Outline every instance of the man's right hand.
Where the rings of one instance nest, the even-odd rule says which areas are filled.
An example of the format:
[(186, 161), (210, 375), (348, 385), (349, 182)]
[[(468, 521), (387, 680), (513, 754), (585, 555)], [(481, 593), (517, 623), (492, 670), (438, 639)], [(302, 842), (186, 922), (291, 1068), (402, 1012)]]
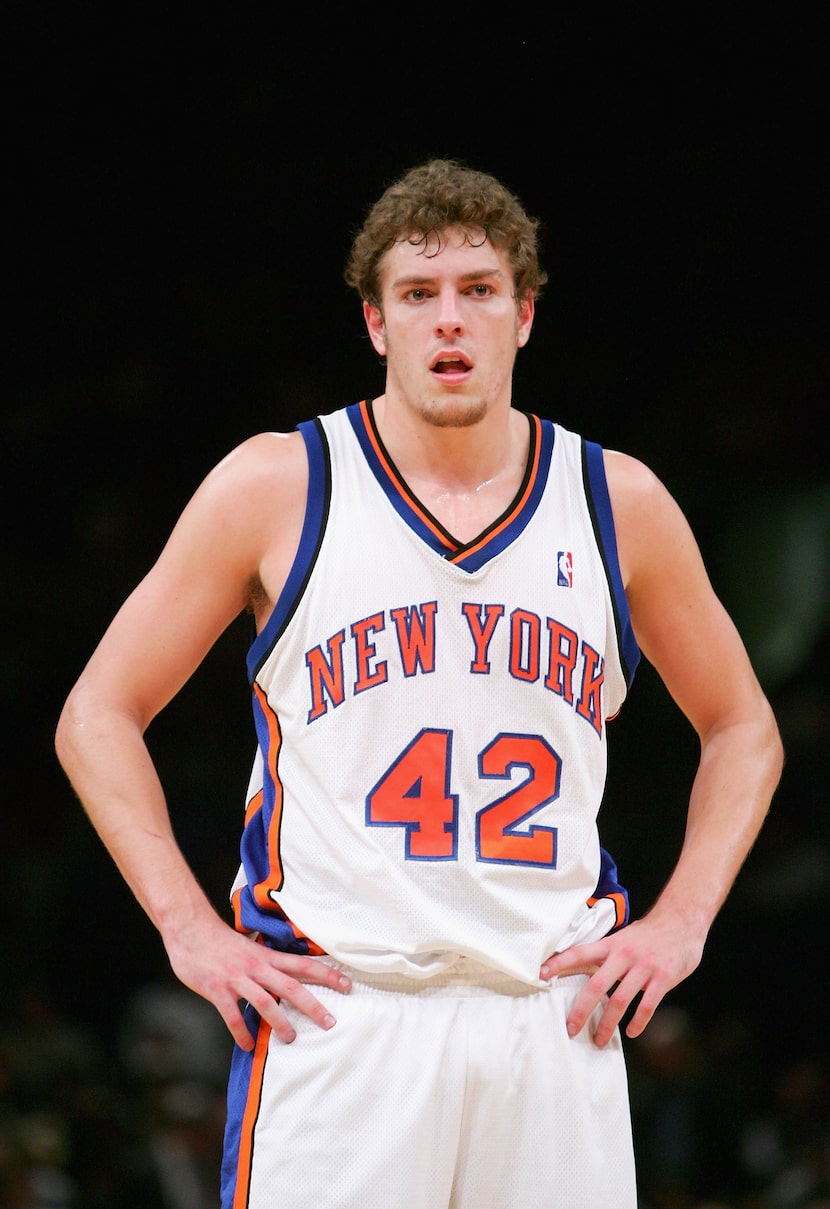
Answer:
[(197, 929), (177, 929), (175, 939), (165, 938), (165, 944), (173, 971), (182, 983), (212, 1003), (220, 1013), (236, 1043), (244, 1050), (252, 1050), (255, 1042), (241, 1012), (245, 1004), (250, 1004), (285, 1043), (293, 1042), (297, 1033), (280, 1004), (284, 1002), (308, 1017), (323, 1029), (331, 1028), (336, 1022), (329, 1010), (308, 990), (308, 984), (323, 986), (345, 993), (351, 989), (350, 979), (321, 959), (277, 951), (237, 932), (217, 917), (206, 929), (203, 920)]

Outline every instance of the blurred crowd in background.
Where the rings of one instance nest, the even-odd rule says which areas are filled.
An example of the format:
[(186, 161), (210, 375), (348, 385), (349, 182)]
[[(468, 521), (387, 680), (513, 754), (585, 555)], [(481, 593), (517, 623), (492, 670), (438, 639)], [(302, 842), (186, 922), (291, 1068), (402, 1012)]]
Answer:
[[(110, 1046), (83, 1024), (61, 1016), (35, 985), (18, 989), (17, 1009), (0, 1034), (0, 1206), (4, 1209), (216, 1209), (225, 1103), (224, 1092), (230, 1040), (212, 1007), (177, 985), (160, 982), (142, 987), (125, 1006)], [(741, 1016), (723, 1016), (703, 1030), (685, 1008), (663, 1006), (642, 1038), (626, 1044), (640, 1172), (641, 1209), (827, 1209), (830, 1204), (830, 1068), (816, 1054), (781, 1061), (760, 1048)], [(803, 1027), (822, 1027), (813, 1012)]]

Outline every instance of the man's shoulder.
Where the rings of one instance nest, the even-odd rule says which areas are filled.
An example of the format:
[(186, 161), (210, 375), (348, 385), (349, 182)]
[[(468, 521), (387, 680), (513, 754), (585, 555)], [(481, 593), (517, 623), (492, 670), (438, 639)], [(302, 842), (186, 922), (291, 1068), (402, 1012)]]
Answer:
[(299, 432), (263, 432), (246, 438), (230, 451), (207, 473), (191, 500), (191, 512), (195, 508), (211, 522), (227, 528), (241, 521), (249, 526), (258, 515), (292, 507), (294, 500), (304, 501), (307, 487), (308, 463), (303, 438)]
[(612, 498), (616, 495), (633, 501), (638, 499), (646, 503), (662, 486), (657, 476), (646, 464), (630, 454), (615, 450), (603, 448), (603, 459), (608, 485)]
[(207, 475), (204, 485), (223, 495), (235, 496), (240, 493), (243, 499), (248, 498), (252, 492), (265, 491), (271, 497), (275, 494), (284, 498), (298, 492), (305, 498), (309, 469), (309, 437), (315, 428), (323, 427), (330, 433), (341, 424), (349, 425), (349, 408), (345, 406), (320, 416), (311, 416), (292, 430), (264, 430), (253, 434), (243, 440), (222, 458)]
[(239, 479), (264, 473), (271, 474), (275, 469), (287, 471), (292, 465), (302, 463), (304, 459), (304, 442), (301, 433), (296, 431), (263, 431), (247, 437), (228, 453), (213, 469), (211, 474), (214, 478), (229, 479)]

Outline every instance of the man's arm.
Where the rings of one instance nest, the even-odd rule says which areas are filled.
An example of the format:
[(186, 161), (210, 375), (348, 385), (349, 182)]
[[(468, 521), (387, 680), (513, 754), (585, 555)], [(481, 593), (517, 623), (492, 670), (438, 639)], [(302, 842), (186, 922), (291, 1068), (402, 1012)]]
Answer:
[(575, 947), (545, 961), (541, 977), (548, 978), (585, 964), (599, 967), (575, 1000), (569, 1019), (569, 1031), (577, 1034), (604, 995), (611, 993), (595, 1035), (596, 1044), (604, 1045), (637, 995), (642, 995), (625, 1032), (633, 1038), (642, 1032), (665, 994), (692, 972), (700, 962), (707, 934), (760, 830), (782, 771), (783, 753), (775, 720), (735, 627), (712, 589), (696, 542), (682, 512), (661, 483), (640, 462), (621, 454), (607, 453), (605, 461), (617, 532), (620, 563), (638, 644), (699, 736), (700, 760), (691, 791), (684, 840), (678, 862), (654, 905), (642, 919), (594, 944)]
[(277, 953), (234, 931), (215, 911), (187, 864), (174, 837), (164, 793), (143, 736), (149, 724), (181, 688), (231, 621), (246, 607), (252, 583), (264, 584), (266, 596), (275, 599), (296, 550), (306, 496), (307, 466), (301, 438), (265, 434), (245, 443), (209, 474), (184, 511), (155, 565), (119, 610), (69, 696), (57, 725), (57, 755), (93, 824), (135, 896), (160, 933), (175, 973), (183, 983), (215, 1004), (237, 1043), (248, 1049), (254, 1044), (240, 1011), (240, 1001), (250, 1002), (285, 1042), (293, 1039), (294, 1030), (276, 1001), (281, 998), (326, 1028), (335, 1021), (305, 986), (306, 981), (345, 990), (349, 986), (327, 964), (299, 956)]

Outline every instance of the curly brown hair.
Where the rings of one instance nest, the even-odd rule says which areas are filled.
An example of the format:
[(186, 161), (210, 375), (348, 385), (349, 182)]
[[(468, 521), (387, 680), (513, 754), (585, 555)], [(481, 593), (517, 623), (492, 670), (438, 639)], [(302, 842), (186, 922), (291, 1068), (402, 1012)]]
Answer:
[(508, 251), (513, 268), (516, 299), (538, 296), (548, 277), (539, 262), (538, 243), (539, 220), (528, 215), (518, 198), (490, 174), (474, 170), (456, 160), (434, 159), (411, 169), (389, 186), (369, 211), (363, 225), (354, 239), (344, 274), (347, 284), (355, 288), (364, 301), (380, 306), (380, 263), (385, 252), (400, 240), (407, 239), (415, 245), (423, 244), (425, 255), (436, 255), (441, 246), (440, 236), (450, 228), (461, 228), (472, 243), (488, 238), (495, 248)]

